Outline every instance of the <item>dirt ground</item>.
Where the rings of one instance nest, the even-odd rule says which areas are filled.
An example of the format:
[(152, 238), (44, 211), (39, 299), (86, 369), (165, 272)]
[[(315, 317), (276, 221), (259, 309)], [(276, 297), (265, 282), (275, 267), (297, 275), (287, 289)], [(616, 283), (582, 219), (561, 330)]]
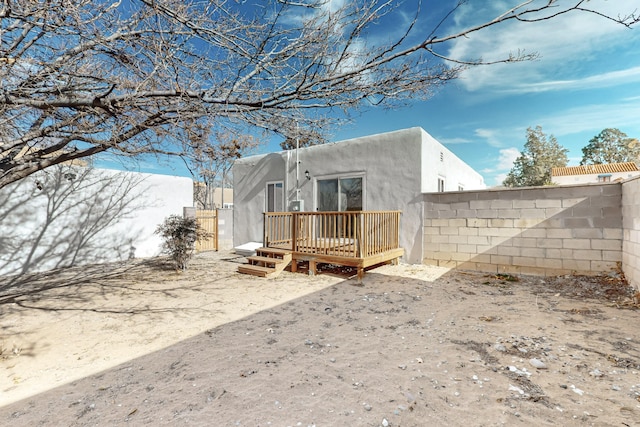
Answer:
[(245, 260), (230, 252), (198, 254), (187, 272), (175, 272), (159, 259), (49, 272), (19, 283), (0, 282), (0, 365), (0, 425), (131, 426), (147, 425), (258, 426), (546, 426), (640, 426), (640, 312), (634, 291), (616, 274), (595, 278), (572, 276), (553, 278), (497, 276), (412, 265), (384, 266), (369, 271), (360, 285), (345, 272), (330, 271), (316, 276), (287, 273), (270, 280), (241, 275), (234, 270)]

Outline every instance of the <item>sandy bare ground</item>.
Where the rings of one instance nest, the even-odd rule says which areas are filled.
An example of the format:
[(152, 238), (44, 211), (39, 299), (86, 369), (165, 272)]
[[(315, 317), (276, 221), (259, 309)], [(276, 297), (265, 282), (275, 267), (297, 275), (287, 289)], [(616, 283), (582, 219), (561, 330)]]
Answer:
[(200, 254), (186, 273), (176, 273), (158, 260), (53, 272), (13, 286), (0, 282), (0, 338), (2, 373), (0, 380), (0, 425), (136, 425), (297, 426), (557, 425), (640, 426), (640, 313), (632, 290), (616, 277), (518, 278), (451, 271), (427, 266), (384, 266), (368, 272), (361, 286), (344, 276), (285, 274), (271, 281), (235, 273), (240, 258), (228, 252)]

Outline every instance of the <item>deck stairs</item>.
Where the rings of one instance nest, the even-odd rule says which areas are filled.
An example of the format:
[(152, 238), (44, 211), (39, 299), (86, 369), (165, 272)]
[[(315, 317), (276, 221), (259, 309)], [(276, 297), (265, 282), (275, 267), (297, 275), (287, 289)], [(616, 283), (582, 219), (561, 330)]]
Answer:
[(238, 273), (248, 274), (260, 277), (271, 278), (277, 277), (292, 261), (292, 255), (290, 251), (274, 248), (261, 247), (261, 248), (256, 249), (256, 255), (247, 257), (248, 263), (238, 267)]

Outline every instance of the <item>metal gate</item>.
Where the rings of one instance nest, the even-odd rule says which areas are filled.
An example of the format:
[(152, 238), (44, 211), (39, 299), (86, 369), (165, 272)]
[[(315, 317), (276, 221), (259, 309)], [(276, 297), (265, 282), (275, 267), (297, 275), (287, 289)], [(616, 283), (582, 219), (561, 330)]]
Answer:
[(215, 210), (196, 210), (196, 219), (198, 223), (210, 236), (207, 240), (200, 240), (196, 242), (196, 252), (211, 251), (218, 251), (218, 209)]

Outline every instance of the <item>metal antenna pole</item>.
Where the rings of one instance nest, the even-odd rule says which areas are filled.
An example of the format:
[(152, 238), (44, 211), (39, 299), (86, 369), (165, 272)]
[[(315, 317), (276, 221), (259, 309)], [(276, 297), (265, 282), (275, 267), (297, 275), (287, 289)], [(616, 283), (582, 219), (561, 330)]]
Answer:
[(300, 201), (300, 196), (299, 175), (299, 159), (298, 155), (299, 145), (299, 133), (298, 124), (296, 124), (296, 201)]

